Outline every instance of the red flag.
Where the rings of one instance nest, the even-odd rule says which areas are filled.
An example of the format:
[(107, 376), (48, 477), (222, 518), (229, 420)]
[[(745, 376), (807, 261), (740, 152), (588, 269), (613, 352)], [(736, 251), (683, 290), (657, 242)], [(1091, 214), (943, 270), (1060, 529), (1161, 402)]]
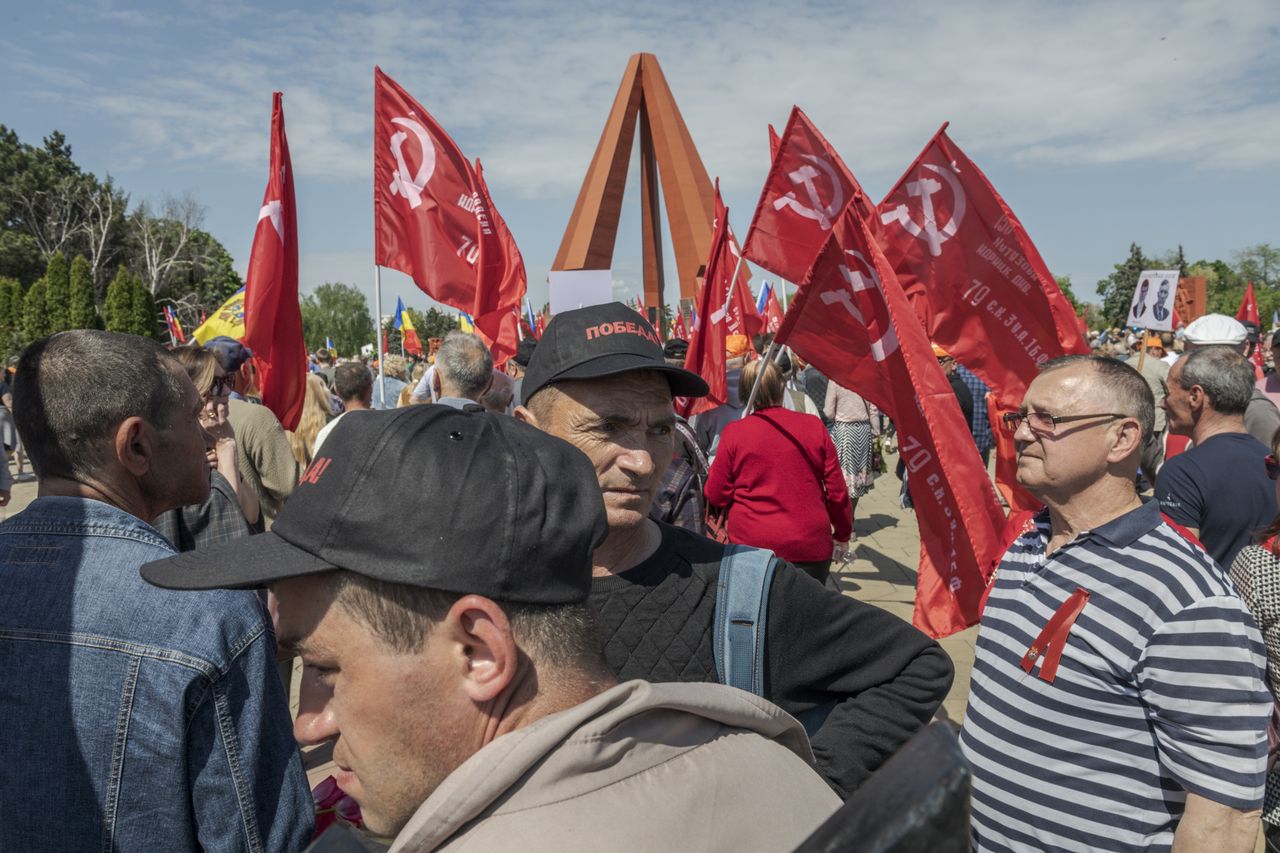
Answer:
[(1005, 519), (948, 380), (934, 356), (928, 338), (865, 220), (851, 210), (845, 213), (793, 301), (778, 337), (834, 381), (859, 393), (889, 414), (898, 429), (901, 454), (909, 472), (908, 483), (919, 520), (921, 543), (914, 625), (934, 637), (944, 637), (976, 623), (986, 582), (997, 560)]
[[(728, 292), (724, 307), (726, 314), (728, 334), (746, 336), (749, 346), (754, 352), (754, 337), (763, 330), (764, 321), (757, 309), (748, 285), (749, 274), (745, 265), (739, 266), (738, 261), (740, 250), (730, 227), (728, 233), (729, 264), (724, 271), (726, 276), (737, 270), (738, 274)], [(703, 281), (711, 281), (709, 273)]]
[(709, 394), (702, 398), (677, 398), (675, 411), (687, 418), (723, 404), (727, 401), (726, 360), (726, 340), (728, 333), (728, 297), (732, 292), (731, 277), (737, 262), (731, 248), (727, 212), (719, 193), (717, 180), (715, 195), (713, 232), (703, 285), (698, 295), (698, 322), (694, 325), (684, 365), (685, 369), (699, 374), (709, 385)]
[(285, 130), (281, 92), (273, 94), (269, 177), (259, 214), (247, 270), (244, 306), (245, 324), (244, 342), (254, 353), (262, 402), (277, 416), (286, 430), (297, 427), (304, 403), (307, 372), (307, 355), (299, 306), (297, 230), (293, 175)]
[(546, 327), (546, 321), (543, 312), (539, 311), (536, 317), (536, 322), (535, 337), (540, 339)]
[(771, 161), (776, 159), (778, 149), (780, 146), (780, 139), (771, 122), (768, 127), (770, 154)]
[(518, 306), (526, 288), (523, 261), (510, 234), (493, 205), (478, 164), (474, 169), (445, 131), (423, 107), (379, 69), (375, 68), (374, 170), (375, 180), (375, 263), (409, 273), (419, 288), (440, 302), (472, 315), (476, 328), (493, 350), (495, 363), (502, 364), (514, 353), (518, 339), (512, 306)]
[(1076, 315), (1014, 214), (982, 173), (945, 134), (945, 123), (879, 206), (882, 248), (932, 340), (980, 377), (999, 398), (1019, 401), (1043, 362), (1063, 354), (1088, 352)]
[(743, 248), (746, 258), (792, 282), (801, 281), (830, 236), (832, 227), (848, 204), (862, 190), (839, 156), (798, 107), (794, 106), (776, 152)]
[(776, 288), (771, 287), (767, 294), (763, 316), (765, 332), (776, 335), (781, 327), (784, 315), (776, 294)]
[[(1257, 304), (1253, 281), (1248, 283), (1236, 316), (1236, 320), (1253, 323), (1257, 331), (1261, 329), (1260, 315)], [(1264, 374), (1264, 365), (1261, 345), (1254, 345), (1250, 359), (1254, 365), (1256, 377), (1261, 379)]]
[(1044, 505), (1017, 482), (1016, 476), (1018, 463), (1013, 433), (1004, 425), (1003, 418), (1006, 413), (1020, 411), (1021, 401), (1004, 401), (997, 398), (993, 391), (986, 395), (988, 418), (996, 450), (995, 480), (997, 489), (1008, 505), (1010, 520), (1021, 511), (1038, 510)]
[(672, 329), (672, 338), (688, 341), (688, 333), (685, 322), (683, 311), (677, 310), (675, 320)]

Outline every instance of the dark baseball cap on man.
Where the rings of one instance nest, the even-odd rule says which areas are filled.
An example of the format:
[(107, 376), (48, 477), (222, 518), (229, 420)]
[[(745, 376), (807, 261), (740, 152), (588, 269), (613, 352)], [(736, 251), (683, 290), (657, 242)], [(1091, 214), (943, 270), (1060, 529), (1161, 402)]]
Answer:
[(380, 580), (517, 603), (556, 604), (585, 601), (591, 586), (592, 552), (607, 536), (606, 516), (595, 472), (588, 458), (570, 444), (505, 415), (426, 404), (394, 410), (353, 413), (341, 419), (287, 501), (270, 532), (144, 564), (141, 576), (153, 585), (173, 589), (259, 588), (281, 579), (342, 569)]
[(253, 352), (241, 342), (226, 336), (217, 336), (205, 342), (205, 348), (211, 351), (217, 358), (222, 369), (228, 373), (236, 371), (247, 361), (253, 357)]
[(709, 391), (707, 383), (696, 374), (665, 362), (661, 341), (649, 322), (632, 309), (620, 303), (614, 302), (563, 312), (555, 315), (544, 331), (526, 371), (522, 386), (522, 403), (526, 404), (536, 392), (547, 385), (563, 380), (600, 378), (638, 370), (651, 370), (663, 373), (668, 378), (673, 396), (704, 397)]

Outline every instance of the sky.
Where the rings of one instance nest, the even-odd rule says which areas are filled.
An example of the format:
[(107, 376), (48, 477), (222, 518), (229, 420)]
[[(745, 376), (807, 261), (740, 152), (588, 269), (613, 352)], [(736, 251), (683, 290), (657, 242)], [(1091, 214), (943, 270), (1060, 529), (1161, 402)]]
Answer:
[[(189, 193), (205, 207), (204, 227), (227, 247), (243, 275), (266, 180), (271, 93), (281, 89), (296, 179), (302, 292), (338, 280), (372, 292), (372, 89), (374, 64), (380, 65), (433, 114), (469, 157), (482, 159), (493, 198), (522, 250), (535, 306), (547, 299), (546, 277), (630, 54), (655, 53), (709, 174), (719, 178), (734, 230), (744, 236), (768, 168), (767, 123), (781, 129), (793, 104), (800, 105), (836, 148), (870, 195), (881, 198), (945, 119), (949, 135), (983, 170), (1021, 220), (1055, 275), (1070, 275), (1078, 297), (1096, 300), (1095, 284), (1127, 256), (1131, 241), (1153, 255), (1183, 245), (1188, 259), (1228, 258), (1245, 246), (1280, 240), (1280, 4), (1273, 0), (992, 2), (647, 2), (187, 2), (129, 3), (0, 1), (0, 121), (34, 144), (55, 128), (65, 133), (80, 166), (129, 190), (133, 203)], [(615, 294), (623, 298), (641, 291), (638, 167), (634, 162), (614, 262)], [(407, 277), (390, 270), (383, 275), (384, 313), (398, 296), (423, 309), (430, 303)], [(668, 300), (679, 291), (668, 263)]]

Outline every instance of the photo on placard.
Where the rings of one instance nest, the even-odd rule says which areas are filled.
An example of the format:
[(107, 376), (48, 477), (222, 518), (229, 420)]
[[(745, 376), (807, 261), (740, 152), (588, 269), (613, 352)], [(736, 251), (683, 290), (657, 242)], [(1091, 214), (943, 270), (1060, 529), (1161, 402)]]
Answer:
[(1172, 331), (1173, 301), (1176, 296), (1179, 277), (1177, 270), (1145, 270), (1139, 275), (1126, 325), (1130, 327), (1142, 328), (1159, 331)]

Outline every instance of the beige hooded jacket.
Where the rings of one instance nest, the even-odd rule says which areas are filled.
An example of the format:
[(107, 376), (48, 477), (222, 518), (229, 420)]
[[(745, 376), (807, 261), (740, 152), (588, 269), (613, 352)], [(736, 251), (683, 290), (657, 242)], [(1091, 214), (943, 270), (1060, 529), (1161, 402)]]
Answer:
[(397, 838), (390, 852), (519, 850), (523, 853), (584, 850), (635, 851), (791, 851), (840, 805), (838, 798), (812, 768), (813, 757), (801, 725), (772, 703), (734, 688), (710, 683), (653, 684), (639, 680), (623, 683), (581, 704), (496, 739), (457, 768), (421, 806)]

